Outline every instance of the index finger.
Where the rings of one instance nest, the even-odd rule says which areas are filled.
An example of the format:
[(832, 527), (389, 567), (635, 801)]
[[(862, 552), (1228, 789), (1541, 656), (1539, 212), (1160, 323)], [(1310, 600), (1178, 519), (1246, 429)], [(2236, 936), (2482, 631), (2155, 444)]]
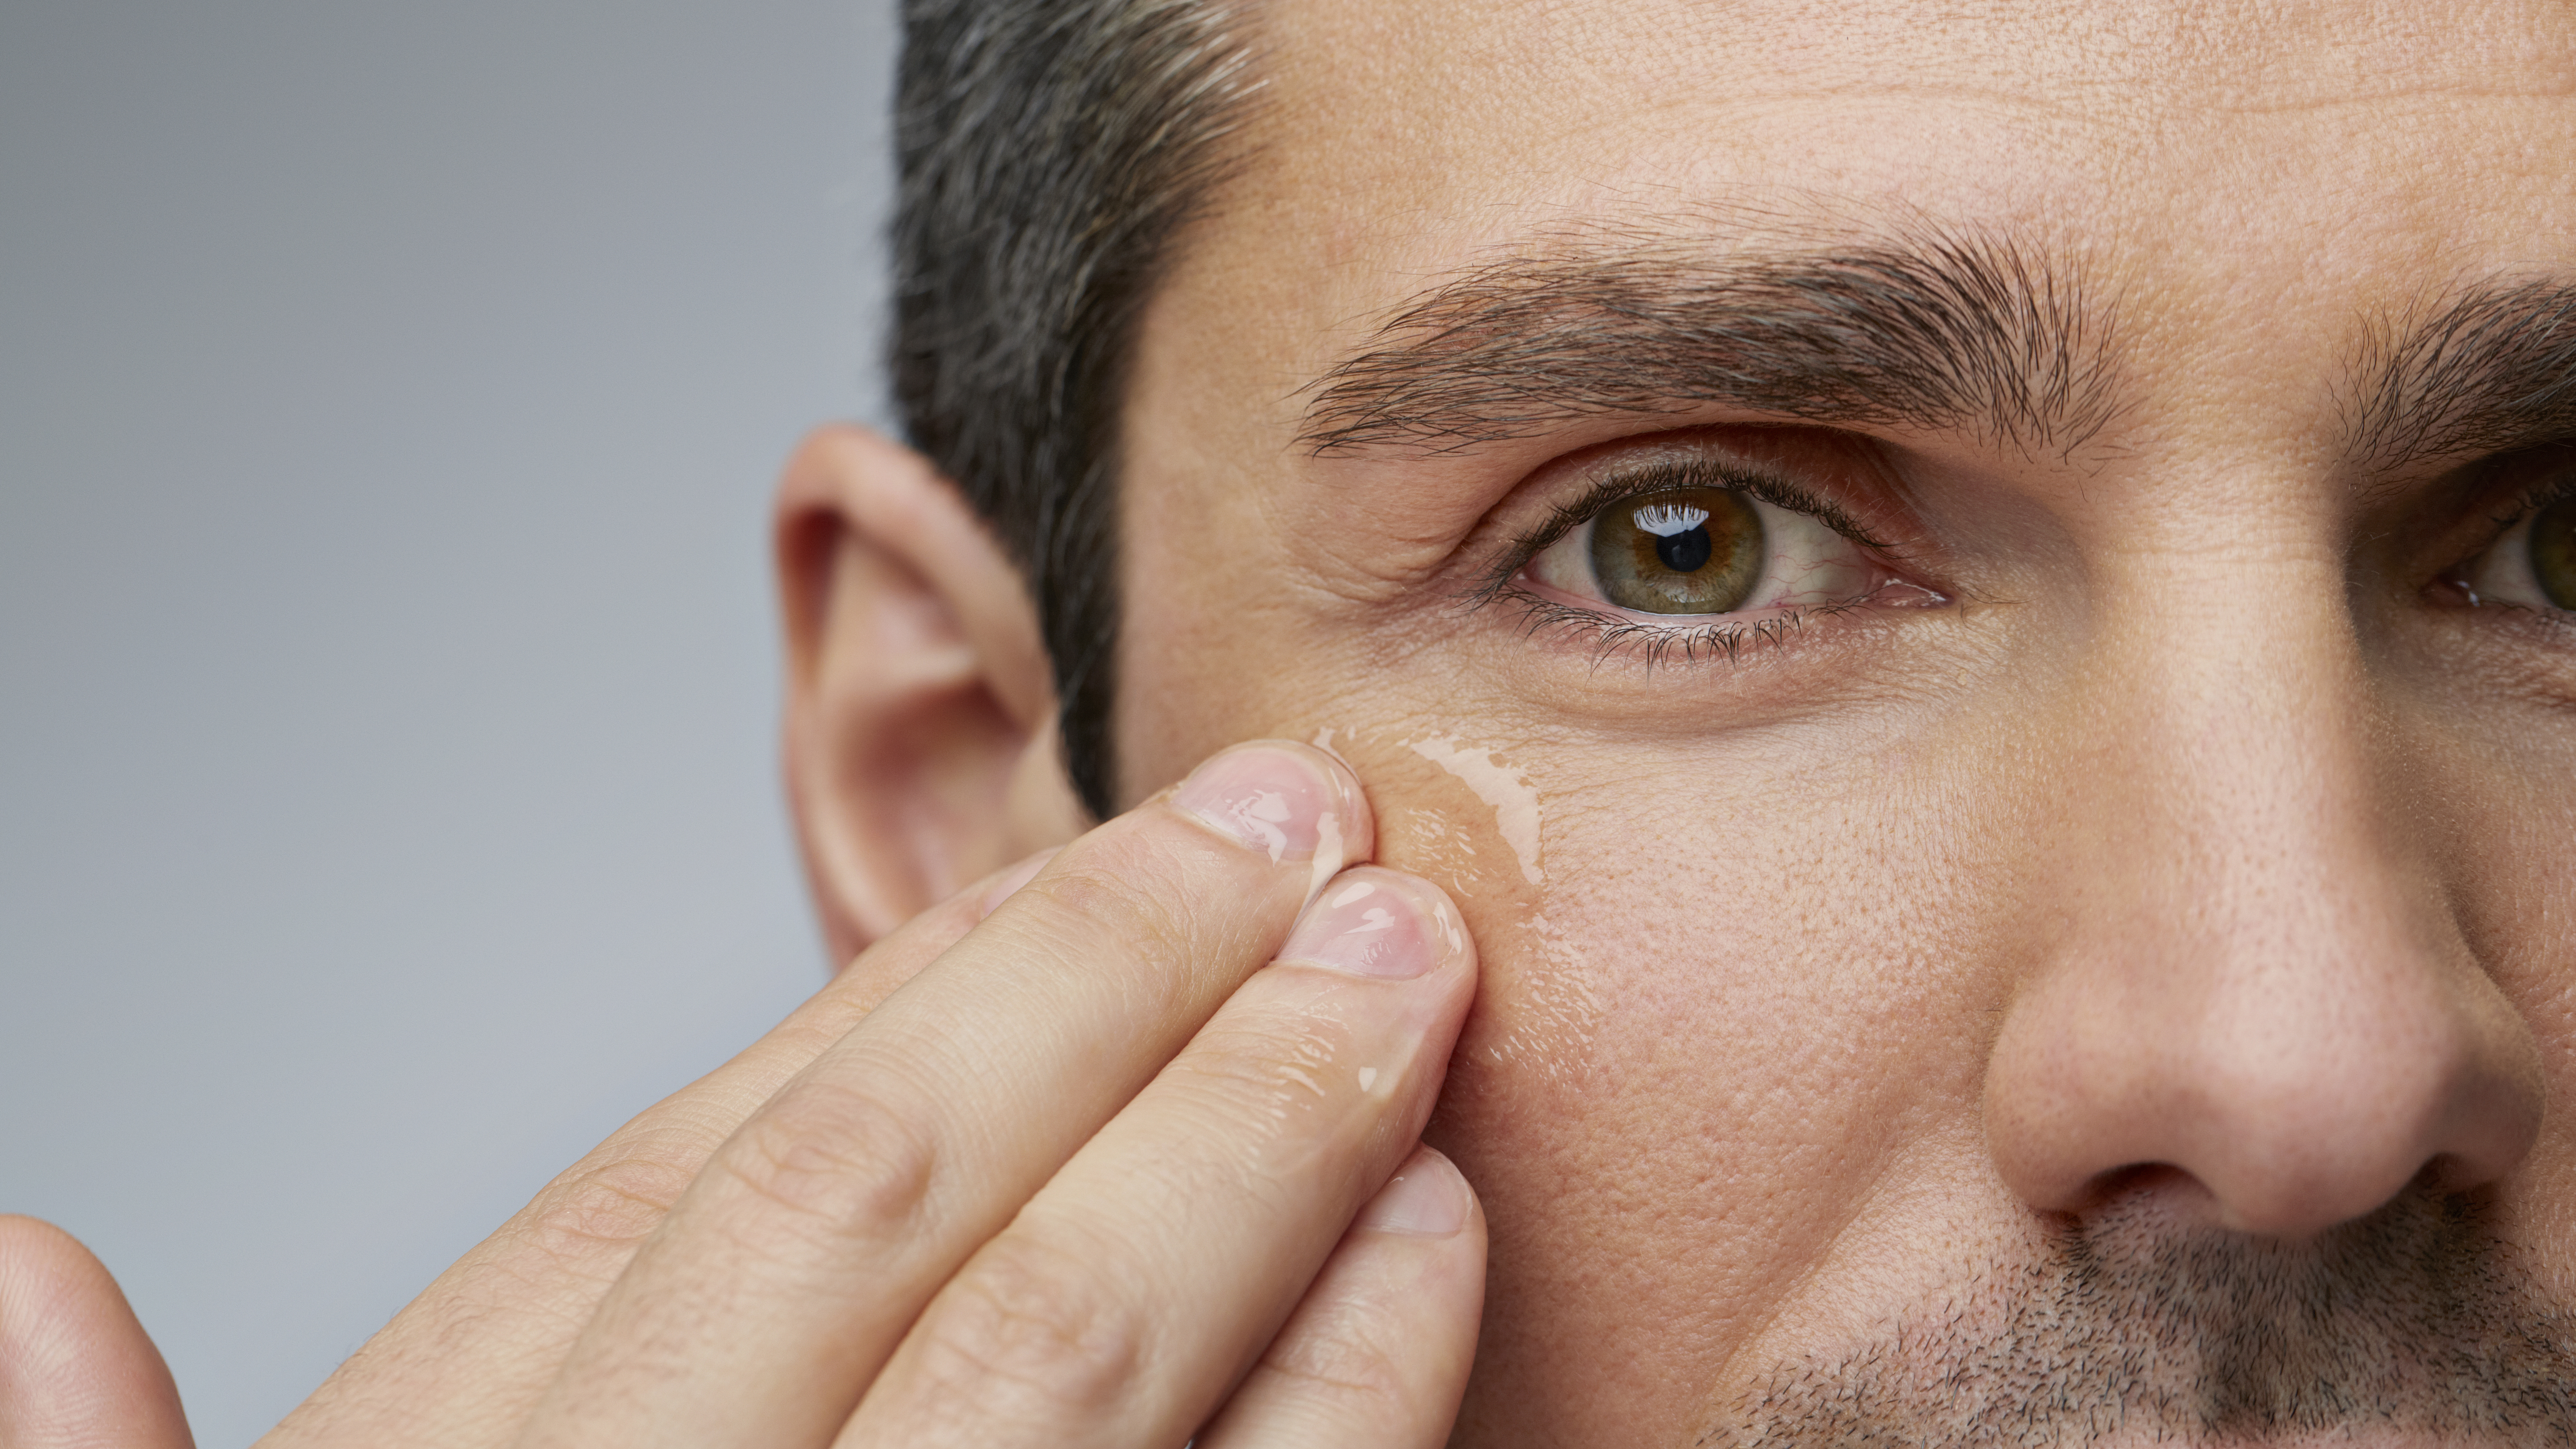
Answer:
[(690, 1444), (822, 1442), (841, 1423), (925, 1302), (1181, 1050), (1242, 982), (1270, 960), (1317, 886), (1373, 846), (1373, 824), (1357, 780), (1330, 755), (1300, 744), (1264, 742), (1220, 753), (1178, 790), (1088, 834), (764, 1106), (728, 1142), (611, 1292), (530, 1430), (530, 1443)]

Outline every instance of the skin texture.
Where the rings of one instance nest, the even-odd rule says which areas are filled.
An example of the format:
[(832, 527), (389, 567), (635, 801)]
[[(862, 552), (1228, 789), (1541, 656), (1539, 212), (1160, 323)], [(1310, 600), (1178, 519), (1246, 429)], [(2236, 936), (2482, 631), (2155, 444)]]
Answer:
[(0, 1216), (0, 1444), (15, 1449), (118, 1449), (122, 1446), (187, 1446), (191, 1442), (174, 1383), (106, 1269), (74, 1239), (49, 1225), (20, 1215)]
[[(1467, 1443), (1667, 1444), (1747, 1429), (1739, 1406), (2051, 1260), (2048, 1242), (2118, 1207), (2183, 1231), (2245, 1229), (2296, 1241), (2378, 1209), (2428, 1167), (2471, 1196), (2547, 1302), (2568, 1293), (2566, 1092), (2576, 636), (2561, 618), (2461, 606), (2427, 588), (2492, 534), (2457, 473), (2475, 450), (2374, 467), (2345, 446), (2351, 375), (2374, 335), (2473, 278), (2566, 273), (2572, 31), (2557, 6), (2374, 7), (1320, 4), (1271, 11), (1258, 164), (1200, 232), (1152, 312), (1130, 416), (1129, 610), (1121, 779), (1148, 788), (1218, 741), (1249, 733), (1331, 738), (1379, 802), (1383, 857), (1451, 888), (1485, 948), (1486, 985), (1432, 1135), (1478, 1184), (1496, 1235)], [(1658, 664), (1457, 596), (1554, 490), (1569, 455), (1779, 418), (1708, 403), (1552, 422), (1490, 444), (1313, 454), (1316, 384), (1441, 281), (1616, 228), (1718, 258), (1943, 231), (2048, 252), (2116, 317), (2114, 416), (2071, 453), (2025, 448), (1964, 428), (1828, 418), (1805, 476), (1832, 487), (1845, 438), (1893, 478), (1883, 531), (1950, 606), (1810, 619), (1779, 649)], [(1494, 808), (1420, 752), (1426, 739), (1488, 750), (1537, 792), (1544, 884), (1516, 878)]]
[[(950, 488), (899, 447), (850, 429), (818, 434), (782, 486), (777, 531), (791, 668), (785, 754), (819, 909), (849, 968), (778, 1032), (606, 1143), (428, 1291), (276, 1434), (274, 1444), (1018, 1443), (1528, 1445), (2351, 1441), (2561, 1443), (2575, 1435), (2568, 1129), (2576, 623), (2499, 594), (2493, 544), (2527, 486), (2556, 475), (2567, 418), (2426, 407), (2406, 339), (2454, 304), (2567, 276), (2576, 26), (2553, 5), (2013, 7), (1301, 0), (1260, 10), (1265, 87), (1240, 177), (1192, 232), (1143, 323), (1127, 418), (1117, 819), (1086, 835), (1063, 782), (1031, 602)], [(1680, 459), (1835, 508), (1878, 545), (1784, 578), (1866, 577), (1868, 593), (1662, 638), (1521, 572), (1595, 485)], [(1713, 334), (1666, 326), (1675, 297), (1794, 299), (1859, 258), (1978, 258), (2048, 298), (2010, 346), (1936, 329), (1908, 374), (1976, 373), (1971, 406), (1897, 405), (1844, 348), (1754, 402), (1690, 381)], [(36, 1315), (0, 1308), (0, 1383), (84, 1324), (68, 1382), (150, 1384), (149, 1348), (102, 1274), (37, 1231), (6, 1253), (69, 1265)], [(1262, 737), (1336, 807), (1336, 840), (1272, 855), (1255, 793), (1169, 785), (1235, 742)], [(1313, 935), (1365, 883), (1406, 904), (1422, 976), (1385, 979), (1376, 934)], [(1798, 351), (1778, 328), (1744, 355), (1775, 369)]]

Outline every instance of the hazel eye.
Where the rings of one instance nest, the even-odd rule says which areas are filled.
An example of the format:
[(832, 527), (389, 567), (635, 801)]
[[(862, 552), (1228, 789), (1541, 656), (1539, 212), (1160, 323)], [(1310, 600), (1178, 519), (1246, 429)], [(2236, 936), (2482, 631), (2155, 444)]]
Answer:
[(1704, 616), (1783, 606), (1852, 602), (1888, 578), (1858, 546), (1816, 519), (1725, 488), (1685, 487), (1630, 496), (1604, 508), (1533, 558), (1526, 571), (1534, 581), (1570, 595), (1643, 614)]
[(2572, 495), (2527, 514), (2456, 574), (2455, 582), (2475, 603), (2517, 605), (2528, 608), (2576, 611), (2576, 495)]
[(1607, 601), (1624, 608), (1663, 614), (1723, 613), (1738, 608), (1759, 581), (1766, 543), (1761, 517), (1741, 495), (1725, 490), (1694, 488), (1653, 495), (1610, 507), (1588, 524), (1592, 573)]

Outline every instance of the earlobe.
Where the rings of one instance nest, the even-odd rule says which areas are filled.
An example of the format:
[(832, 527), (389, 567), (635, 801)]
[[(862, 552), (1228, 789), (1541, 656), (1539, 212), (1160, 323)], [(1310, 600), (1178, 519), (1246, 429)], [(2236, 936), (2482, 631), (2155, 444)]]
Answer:
[(1033, 606), (1018, 574), (954, 487), (917, 454), (867, 429), (834, 426), (812, 434), (790, 463), (779, 488), (774, 537), (786, 643), (785, 765), (804, 857), (831, 948), (840, 962), (964, 884), (1032, 851), (1070, 839), (1085, 823), (1056, 751), (1055, 697)]

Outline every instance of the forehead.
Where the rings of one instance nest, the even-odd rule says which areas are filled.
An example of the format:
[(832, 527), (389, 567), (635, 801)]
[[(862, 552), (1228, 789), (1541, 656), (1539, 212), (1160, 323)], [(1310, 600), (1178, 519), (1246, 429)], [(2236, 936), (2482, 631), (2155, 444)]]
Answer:
[(1311, 378), (1403, 297), (1495, 253), (1519, 251), (1571, 224), (1697, 235), (1718, 246), (1816, 240), (1913, 216), (2080, 252), (2132, 324), (2149, 328), (2244, 304), (2295, 314), (2300, 292), (2348, 317), (2356, 305), (2395, 310), (2464, 275), (2560, 266), (2570, 207), (2571, 10), (2557, 3), (1907, 5), (1811, 0), (1569, 2), (1558, 0), (1285, 0), (1259, 11), (1256, 37), (1268, 79), (1251, 166), (1184, 270), (1241, 323), (1271, 334), (1265, 360)]
[[(1601, 204), (1591, 185), (1619, 177), (1617, 198), (1651, 202), (1639, 185), (1692, 194), (1733, 186), (1823, 185), (1841, 193), (1930, 184), (1975, 191), (2004, 206), (2042, 207), (2066, 188), (2106, 188), (2139, 169), (2208, 168), (2229, 179), (2288, 180), (2266, 168), (2293, 151), (2331, 181), (2339, 159), (2369, 167), (2415, 153), (2420, 142), (2531, 117), (2524, 104), (2569, 95), (2571, 11), (2554, 0), (2449, 5), (2076, 3), (2060, 5), (1854, 4), (1839, 0), (1642, 0), (1574, 4), (1546, 0), (1294, 0), (1261, 12), (1259, 40), (1271, 57), (1282, 174), (1323, 186), (1402, 186), (1430, 200)], [(2491, 163), (2563, 167), (2567, 136), (2510, 127), (2489, 132)], [(2253, 133), (2268, 138), (2260, 156), (2242, 144)]]

